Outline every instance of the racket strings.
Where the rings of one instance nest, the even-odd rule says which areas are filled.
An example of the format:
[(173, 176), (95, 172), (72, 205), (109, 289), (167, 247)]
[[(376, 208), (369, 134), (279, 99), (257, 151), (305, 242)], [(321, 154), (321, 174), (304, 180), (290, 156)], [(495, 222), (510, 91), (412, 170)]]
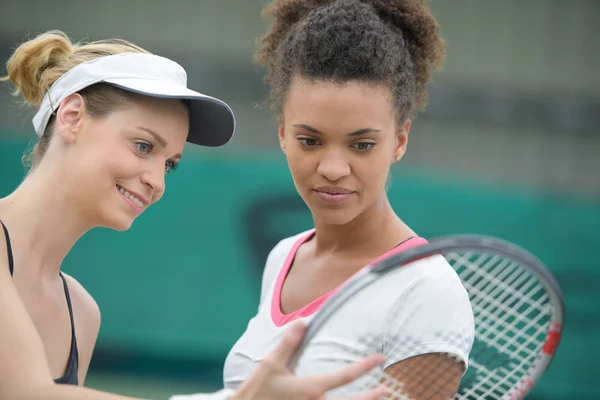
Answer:
[(469, 362), (476, 374), (471, 374), (471, 379), (464, 380), (458, 398), (484, 398), (495, 399), (500, 398), (521, 379), (535, 359), (543, 345), (548, 328), (550, 312), (549, 300), (543, 287), (536, 278), (514, 261), (497, 255), (475, 254), (467, 252), (463, 254), (451, 253), (445, 256), (456, 270), (469, 294), (475, 318), (476, 340)]
[[(520, 296), (511, 303), (503, 304), (514, 294), (507, 291), (504, 292), (503, 296), (498, 297), (493, 293), (487, 295), (472, 285), (470, 292), (474, 297), (479, 296), (478, 300), (472, 300), (472, 306), (478, 310), (480, 318), (478, 319), (479, 327), (481, 331), (485, 330), (489, 339), (495, 339), (499, 337), (502, 332), (510, 328), (507, 324), (503, 324), (505, 320), (497, 317), (512, 317), (516, 323), (524, 322), (527, 316), (514, 310), (515, 309), (519, 310), (524, 304), (526, 297)], [(497, 348), (500, 352), (505, 352), (510, 345), (519, 338), (523, 339), (525, 336), (514, 335), (513, 339), (506, 342), (503, 347), (498, 347), (494, 341), (490, 340), (491, 345)], [(529, 294), (530, 289), (534, 287), (535, 280), (530, 279), (525, 291)], [(539, 322), (539, 318), (534, 318), (526, 325), (529, 326)], [(543, 305), (539, 304), (538, 310), (545, 308)], [(525, 273), (520, 275), (525, 278)], [(487, 301), (487, 305), (482, 303)], [(517, 277), (518, 273), (513, 275)]]
[[(411, 382), (411, 387), (407, 388), (405, 384), (399, 391), (393, 391), (397, 394), (404, 394), (412, 396), (416, 399), (440, 399), (440, 396), (446, 391), (448, 386), (455, 378), (456, 367), (464, 368), (464, 365), (458, 358), (451, 354), (446, 353), (437, 357), (440, 362), (436, 362), (430, 359), (419, 362), (416, 368), (414, 367), (402, 374), (404, 380)], [(436, 377), (435, 382), (431, 382), (432, 375)], [(390, 374), (384, 373), (385, 376), (391, 377)], [(450, 399), (446, 395), (445, 399)]]

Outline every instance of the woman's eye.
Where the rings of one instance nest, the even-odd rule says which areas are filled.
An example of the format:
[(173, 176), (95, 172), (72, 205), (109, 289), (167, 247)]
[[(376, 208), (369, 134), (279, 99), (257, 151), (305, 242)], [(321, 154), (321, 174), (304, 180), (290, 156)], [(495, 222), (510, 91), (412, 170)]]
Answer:
[(150, 143), (144, 142), (137, 142), (136, 145), (137, 149), (142, 153), (148, 153), (152, 150), (152, 146)]
[(165, 169), (166, 173), (168, 173), (176, 170), (178, 166), (178, 163), (171, 161), (167, 161), (165, 164)]
[(368, 151), (372, 149), (375, 145), (375, 143), (371, 142), (360, 142), (352, 145), (354, 148), (360, 151)]
[(313, 147), (317, 145), (318, 145), (318, 141), (316, 139), (310, 138), (298, 138), (298, 141), (303, 145), (306, 147)]

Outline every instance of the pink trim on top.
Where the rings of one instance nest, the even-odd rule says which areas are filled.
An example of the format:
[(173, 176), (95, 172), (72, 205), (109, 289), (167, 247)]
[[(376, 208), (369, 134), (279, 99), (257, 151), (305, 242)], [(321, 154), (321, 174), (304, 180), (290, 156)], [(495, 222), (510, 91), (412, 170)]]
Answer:
[[(271, 316), (273, 321), (276, 326), (280, 327), (299, 318), (307, 317), (315, 313), (321, 306), (341, 285), (335, 288), (297, 310), (288, 314), (284, 314), (281, 310), (281, 294), (282, 288), (300, 246), (314, 236), (315, 232), (314, 229), (305, 235), (297, 240), (289, 252), (279, 273), (275, 285), (271, 305)], [(369, 264), (367, 268), (373, 265), (385, 257), (396, 254), (411, 248), (428, 243), (426, 239), (419, 237), (414, 237), (407, 240), (379, 257)]]

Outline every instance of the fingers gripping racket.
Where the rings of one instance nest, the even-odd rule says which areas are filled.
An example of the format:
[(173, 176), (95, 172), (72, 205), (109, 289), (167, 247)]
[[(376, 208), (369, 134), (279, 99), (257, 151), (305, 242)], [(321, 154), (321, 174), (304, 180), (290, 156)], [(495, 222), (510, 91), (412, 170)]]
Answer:
[[(474, 235), (456, 235), (437, 239), (425, 245), (409, 249), (380, 260), (357, 273), (333, 294), (309, 323), (305, 337), (290, 363), (292, 369), (308, 364), (323, 345), (322, 333), (340, 322), (336, 318), (343, 314), (348, 315), (359, 302), (379, 302), (377, 284), (390, 278), (402, 268), (407, 268), (424, 259), (443, 256), (456, 272), (468, 294), (473, 314), (475, 334), (468, 360), (468, 367), (461, 379), (455, 399), (521, 399), (532, 389), (548, 367), (560, 340), (563, 321), (563, 298), (558, 284), (544, 265), (533, 255), (513, 244), (496, 238)], [(425, 358), (422, 364), (412, 364), (409, 369), (399, 373), (389, 374), (380, 369), (348, 385), (349, 393), (357, 393), (384, 383), (390, 390), (390, 399), (432, 399), (449, 398), (444, 394), (444, 386), (453, 362), (459, 364), (459, 360), (449, 352), (439, 357)], [(383, 342), (389, 355), (395, 352), (393, 348), (404, 349), (411, 347), (410, 339), (402, 335), (402, 326), (410, 325), (420, 312), (417, 307), (413, 317), (405, 317), (397, 332), (387, 332), (384, 336), (362, 337), (360, 348), (349, 348), (341, 341), (327, 346), (339, 346), (344, 355), (353, 350), (358, 358), (381, 352)], [(392, 305), (385, 318), (393, 319), (395, 310), (402, 310), (402, 303)], [(396, 321), (383, 321), (386, 326), (398, 325)], [(369, 324), (369, 320), (357, 320), (356, 324)]]

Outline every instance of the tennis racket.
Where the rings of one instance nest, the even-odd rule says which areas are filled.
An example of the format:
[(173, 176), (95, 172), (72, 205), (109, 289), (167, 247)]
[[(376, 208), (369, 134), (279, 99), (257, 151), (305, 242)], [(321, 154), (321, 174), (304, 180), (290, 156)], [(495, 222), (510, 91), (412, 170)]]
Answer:
[[(290, 368), (294, 370), (312, 357), (316, 348), (323, 345), (318, 333), (327, 329), (328, 325), (336, 323), (336, 316), (349, 311), (359, 302), (377, 302), (377, 291), (372, 289), (382, 280), (388, 279), (402, 268), (408, 268), (422, 260), (432, 257), (443, 257), (455, 270), (468, 294), (474, 318), (475, 334), (468, 360), (468, 368), (462, 376), (458, 390), (449, 395), (443, 393), (448, 373), (459, 360), (450, 354), (425, 359), (423, 365), (413, 365), (399, 377), (397, 373), (389, 375), (380, 368), (344, 387), (339, 395), (352, 395), (383, 384), (389, 387), (391, 399), (501, 399), (515, 400), (524, 398), (539, 380), (549, 366), (560, 340), (563, 323), (564, 306), (560, 287), (542, 262), (525, 250), (513, 244), (496, 238), (476, 235), (455, 235), (436, 239), (427, 244), (409, 249), (382, 259), (362, 269), (336, 291), (309, 322), (306, 334), (290, 363)], [(395, 343), (392, 334), (387, 337), (361, 337), (361, 348), (348, 349), (343, 342), (326, 344), (357, 352), (357, 358), (382, 352), (382, 341), (386, 341), (388, 353), (390, 344), (400, 349), (411, 345), (400, 341)], [(369, 320), (357, 320), (356, 324), (368, 324)], [(400, 309), (403, 304), (396, 304), (391, 309)], [(427, 379), (427, 387), (418, 383)]]

